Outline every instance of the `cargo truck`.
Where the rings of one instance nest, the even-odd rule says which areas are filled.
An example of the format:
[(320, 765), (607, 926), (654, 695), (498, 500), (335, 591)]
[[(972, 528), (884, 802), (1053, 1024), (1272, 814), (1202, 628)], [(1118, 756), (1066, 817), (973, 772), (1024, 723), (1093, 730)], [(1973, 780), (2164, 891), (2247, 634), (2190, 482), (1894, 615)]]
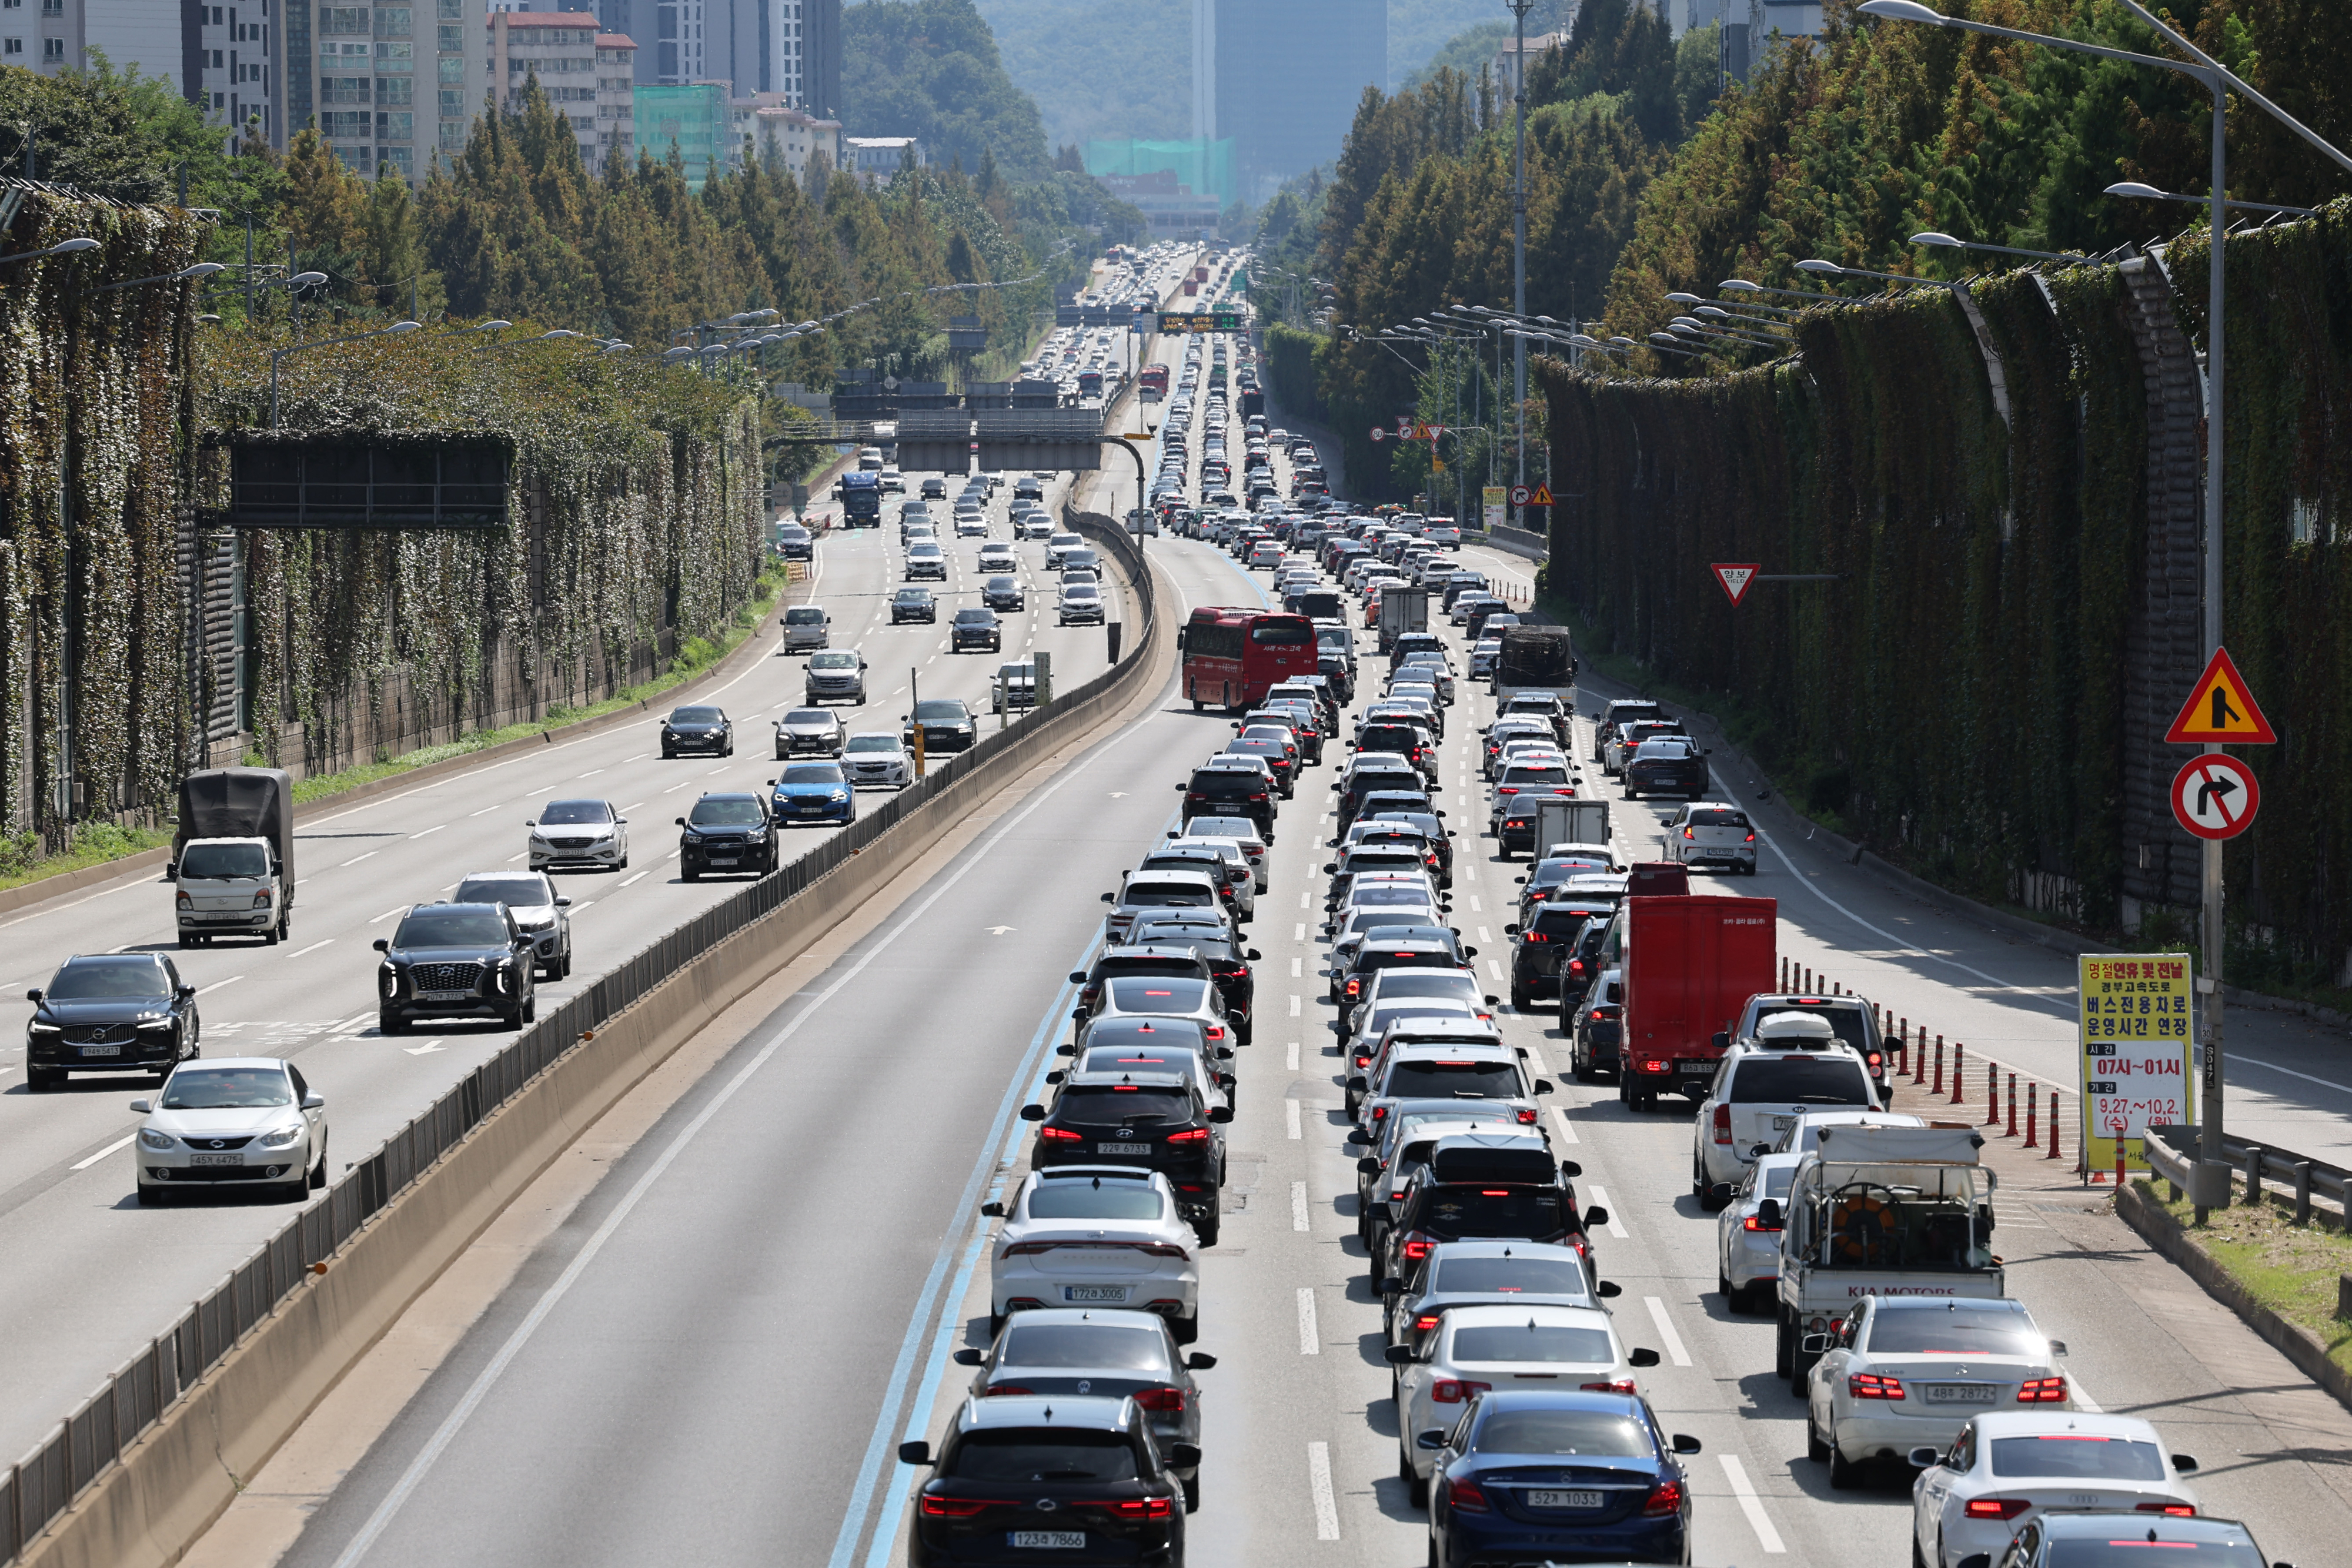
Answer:
[(1621, 1101), (1637, 1112), (1650, 1110), (1659, 1093), (1680, 1093), (1696, 1105), (1704, 1098), (1725, 1048), (1719, 1042), (1749, 998), (1775, 986), (1777, 902), (1773, 899), (1700, 895), (1629, 896), (1622, 904), (1602, 944), (1599, 967), (1622, 970), (1623, 992), (1618, 1082)]
[(1391, 653), (1398, 638), (1409, 632), (1422, 632), (1429, 630), (1429, 591), (1423, 588), (1391, 583), (1381, 589), (1378, 626), (1380, 653), (1385, 656)]
[(293, 798), (289, 775), (278, 769), (237, 768), (194, 771), (181, 780), (177, 830), (168, 872), (175, 888), (178, 944), (184, 948), (209, 946), (217, 936), (257, 936), (272, 945), (290, 936), (290, 914), (297, 883), (293, 861)]
[(836, 494), (844, 506), (844, 528), (880, 528), (883, 494), (879, 473), (859, 470), (845, 473), (836, 487)]
[(1564, 706), (1572, 705), (1579, 663), (1573, 654), (1570, 633), (1563, 628), (1531, 625), (1514, 625), (1502, 628), (1501, 646), (1493, 664), (1492, 688), (1499, 705), (1522, 693), (1549, 693), (1559, 697)]

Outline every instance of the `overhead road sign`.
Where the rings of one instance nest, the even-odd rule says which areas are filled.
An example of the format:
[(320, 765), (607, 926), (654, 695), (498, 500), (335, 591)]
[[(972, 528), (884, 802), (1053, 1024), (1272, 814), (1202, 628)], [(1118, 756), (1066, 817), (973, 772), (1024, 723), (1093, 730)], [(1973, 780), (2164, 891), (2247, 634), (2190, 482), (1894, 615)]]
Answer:
[(1208, 333), (1238, 333), (1246, 329), (1243, 312), (1219, 310), (1198, 312), (1160, 312), (1158, 316), (1158, 330), (1164, 334)]
[(1711, 568), (1734, 608), (1739, 604), (1750, 583), (1760, 569), (1759, 563), (1717, 563)]
[(2198, 838), (2210, 841), (2228, 840), (2244, 831), (2259, 810), (2260, 786), (2250, 767), (2239, 758), (2221, 753), (2206, 753), (2191, 759), (2176, 776), (2170, 791), (2173, 812), (2183, 829)]
[(2165, 737), (2168, 744), (2275, 744), (2277, 737), (2224, 648), (2218, 647)]

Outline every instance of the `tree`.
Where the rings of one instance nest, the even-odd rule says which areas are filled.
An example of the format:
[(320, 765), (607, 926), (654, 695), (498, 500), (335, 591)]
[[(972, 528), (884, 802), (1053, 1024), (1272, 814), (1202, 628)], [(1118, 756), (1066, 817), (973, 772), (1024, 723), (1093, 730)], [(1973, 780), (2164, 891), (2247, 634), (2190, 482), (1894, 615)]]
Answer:
[(1024, 175), (1041, 173), (1049, 166), (1045, 133), (1035, 103), (1006, 77), (993, 36), (970, 0), (872, 0), (843, 11), (845, 127), (854, 136), (916, 136), (935, 162), (959, 158), (973, 165), (990, 151), (1004, 167)]

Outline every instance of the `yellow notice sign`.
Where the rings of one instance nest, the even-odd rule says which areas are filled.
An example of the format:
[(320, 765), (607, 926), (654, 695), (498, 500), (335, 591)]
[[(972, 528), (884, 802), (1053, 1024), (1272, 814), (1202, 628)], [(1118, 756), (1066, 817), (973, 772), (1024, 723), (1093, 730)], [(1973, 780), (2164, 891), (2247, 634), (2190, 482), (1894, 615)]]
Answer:
[(2182, 1125), (2195, 1120), (2191, 1053), (2193, 1010), (2189, 960), (2183, 955), (2115, 956), (2084, 955), (2079, 961), (2081, 1147), (2090, 1171), (2113, 1171), (2119, 1140), (2129, 1169), (2147, 1169), (2138, 1138), (2150, 1126)]

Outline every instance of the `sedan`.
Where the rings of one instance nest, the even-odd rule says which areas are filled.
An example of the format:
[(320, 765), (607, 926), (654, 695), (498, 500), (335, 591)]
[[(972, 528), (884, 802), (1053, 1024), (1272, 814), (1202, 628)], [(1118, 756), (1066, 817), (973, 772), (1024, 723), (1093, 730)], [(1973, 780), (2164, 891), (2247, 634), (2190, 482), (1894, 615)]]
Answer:
[(2200, 1468), (2192, 1457), (2169, 1452), (2155, 1427), (2137, 1416), (2076, 1412), (1990, 1412), (1970, 1417), (1947, 1451), (1922, 1445), (1909, 1458), (1921, 1471), (1913, 1487), (1915, 1559), (1935, 1568), (1952, 1568), (1977, 1552), (1998, 1557), (2009, 1545), (2021, 1517), (2032, 1511), (2094, 1510), (2191, 1518), (2199, 1513), (2198, 1495), (2180, 1477)]
[(968, 749), (977, 743), (977, 721), (968, 705), (961, 698), (934, 698), (917, 701), (912, 714), (902, 718), (901, 741), (908, 750), (914, 751), (919, 736), (926, 756), (937, 756)]
[(1095, 1006), (1082, 1018), (1073, 1014), (1081, 1030), (1079, 1043), (1082, 1050), (1092, 1040), (1092, 1027), (1097, 1023), (1141, 1018), (1186, 1019), (1198, 1025), (1212, 1050), (1228, 1045), (1232, 1034), (1223, 1005), (1213, 981), (1167, 975), (1116, 974), (1104, 979)]
[[(1412, 1344), (1439, 1328), (1446, 1312), (1469, 1306), (1546, 1304), (1585, 1308), (1622, 1292), (1613, 1282), (1591, 1283), (1582, 1257), (1571, 1248), (1507, 1239), (1474, 1239), (1440, 1243), (1391, 1283), (1385, 1303), (1390, 1343)], [(1394, 1164), (1412, 1158), (1411, 1144), (1421, 1143), (1420, 1159), (1425, 1163), (1428, 1144), (1464, 1124), (1475, 1129), (1483, 1124), (1460, 1124), (1441, 1115), (1400, 1113), (1401, 1134), (1385, 1134)], [(1380, 1176), (1391, 1185), (1402, 1173), (1383, 1167)]]
[(1019, 558), (1013, 545), (1003, 541), (994, 541), (984, 545), (979, 552), (976, 560), (977, 569), (983, 572), (1013, 572), (1018, 569)]
[(1825, 1333), (1804, 1335), (1799, 1348), (1814, 1361), (1807, 1385), (1808, 1457), (1829, 1464), (1829, 1482), (1839, 1490), (1858, 1485), (1863, 1465), (1880, 1458), (1899, 1459), (1919, 1446), (1948, 1446), (1969, 1417), (1981, 1410), (2025, 1406), (2070, 1411), (2074, 1408), (2068, 1382), (2053, 1364), (2065, 1346), (2041, 1334), (2022, 1304), (2013, 1301), (1879, 1297), (1865, 1299)]
[(532, 831), (527, 848), (530, 870), (541, 872), (567, 866), (619, 871), (629, 865), (627, 822), (609, 801), (598, 800), (560, 800), (551, 801), (536, 818), (525, 821)]
[(860, 732), (846, 738), (841, 763), (853, 787), (882, 787), (904, 789), (913, 781), (913, 760), (897, 736), (885, 732)]
[(944, 499), (947, 492), (944, 477), (932, 476), (920, 480), (919, 496), (925, 499)]
[(1688, 1563), (1693, 1507), (1691, 1480), (1680, 1459), (1701, 1451), (1696, 1437), (1664, 1434), (1647, 1402), (1637, 1396), (1602, 1392), (1498, 1389), (1479, 1398), (1463, 1419), (1415, 1434), (1415, 1447), (1430, 1454), (1434, 1483), (1431, 1488), (1429, 1563), (1435, 1568), (1468, 1568), (1475, 1563), (1546, 1560)]
[[(1025, 608), (1025, 593), (1017, 577), (1001, 574), (988, 578), (982, 591), (982, 602), (991, 610), (1001, 612), (1017, 612)], [(990, 570), (990, 563), (982, 561), (982, 570)]]
[[(770, 813), (778, 831), (789, 825), (846, 825), (856, 821), (856, 810), (853, 786), (841, 763), (835, 761), (793, 763), (771, 782)], [(780, 851), (771, 847), (771, 865)]]
[(953, 516), (953, 531), (957, 537), (987, 537), (988, 524), (984, 513), (978, 505), (968, 507), (959, 506)]
[(133, 1141), (137, 1198), (143, 1206), (163, 1203), (173, 1189), (258, 1188), (286, 1201), (298, 1202), (326, 1183), (328, 1134), (324, 1098), (310, 1091), (298, 1068), (289, 1061), (265, 1058), (233, 1058), (212, 1062), (184, 1062), (169, 1073), (153, 1101), (135, 1100), (129, 1108), (145, 1118)]
[(1717, 1216), (1718, 1289), (1729, 1311), (1769, 1311), (1779, 1274), (1783, 1207), (1801, 1154), (1759, 1155)]
[(984, 607), (968, 607), (956, 611), (950, 627), (950, 652), (962, 652), (968, 649), (995, 653), (1003, 649), (1003, 628), (993, 610)]
[(1008, 1201), (985, 1203), (982, 1213), (1003, 1218), (991, 1263), (992, 1333), (1000, 1332), (1010, 1314), (1032, 1309), (1093, 1306), (1129, 1308), (1167, 1319), (1181, 1343), (1195, 1338), (1200, 1276), (1192, 1229), (1180, 1216), (1168, 1176), (1131, 1166), (1080, 1165), (1031, 1172)]
[(891, 623), (895, 625), (910, 621), (935, 623), (937, 617), (937, 604), (930, 589), (919, 587), (909, 587), (896, 591), (891, 602)]
[(1076, 623), (1102, 623), (1106, 618), (1104, 601), (1099, 586), (1090, 582), (1072, 582), (1063, 586), (1058, 595), (1057, 623), (1063, 627)]
[(812, 706), (792, 709), (773, 724), (774, 753), (776, 759), (806, 755), (839, 758), (845, 739), (845, 727), (836, 714), (827, 708)]
[(498, 904), (505, 905), (518, 928), (531, 939), (542, 978), (562, 979), (569, 976), (572, 963), (572, 939), (567, 913), (572, 900), (557, 894), (549, 877), (541, 872), (502, 871), (473, 873), (462, 880), (452, 898), (459, 904)]
[(161, 954), (133, 952), (67, 957), (46, 988), (34, 988), (26, 994), (35, 1009), (26, 1028), (27, 1089), (36, 1092), (63, 1087), (73, 1071), (136, 1071), (163, 1075), (200, 1053), (201, 1027), (193, 988), (184, 983), (173, 961)]
[(664, 722), (660, 738), (661, 756), (670, 760), (691, 751), (720, 757), (732, 756), (732, 726), (723, 710), (715, 706), (690, 706), (675, 708)]

